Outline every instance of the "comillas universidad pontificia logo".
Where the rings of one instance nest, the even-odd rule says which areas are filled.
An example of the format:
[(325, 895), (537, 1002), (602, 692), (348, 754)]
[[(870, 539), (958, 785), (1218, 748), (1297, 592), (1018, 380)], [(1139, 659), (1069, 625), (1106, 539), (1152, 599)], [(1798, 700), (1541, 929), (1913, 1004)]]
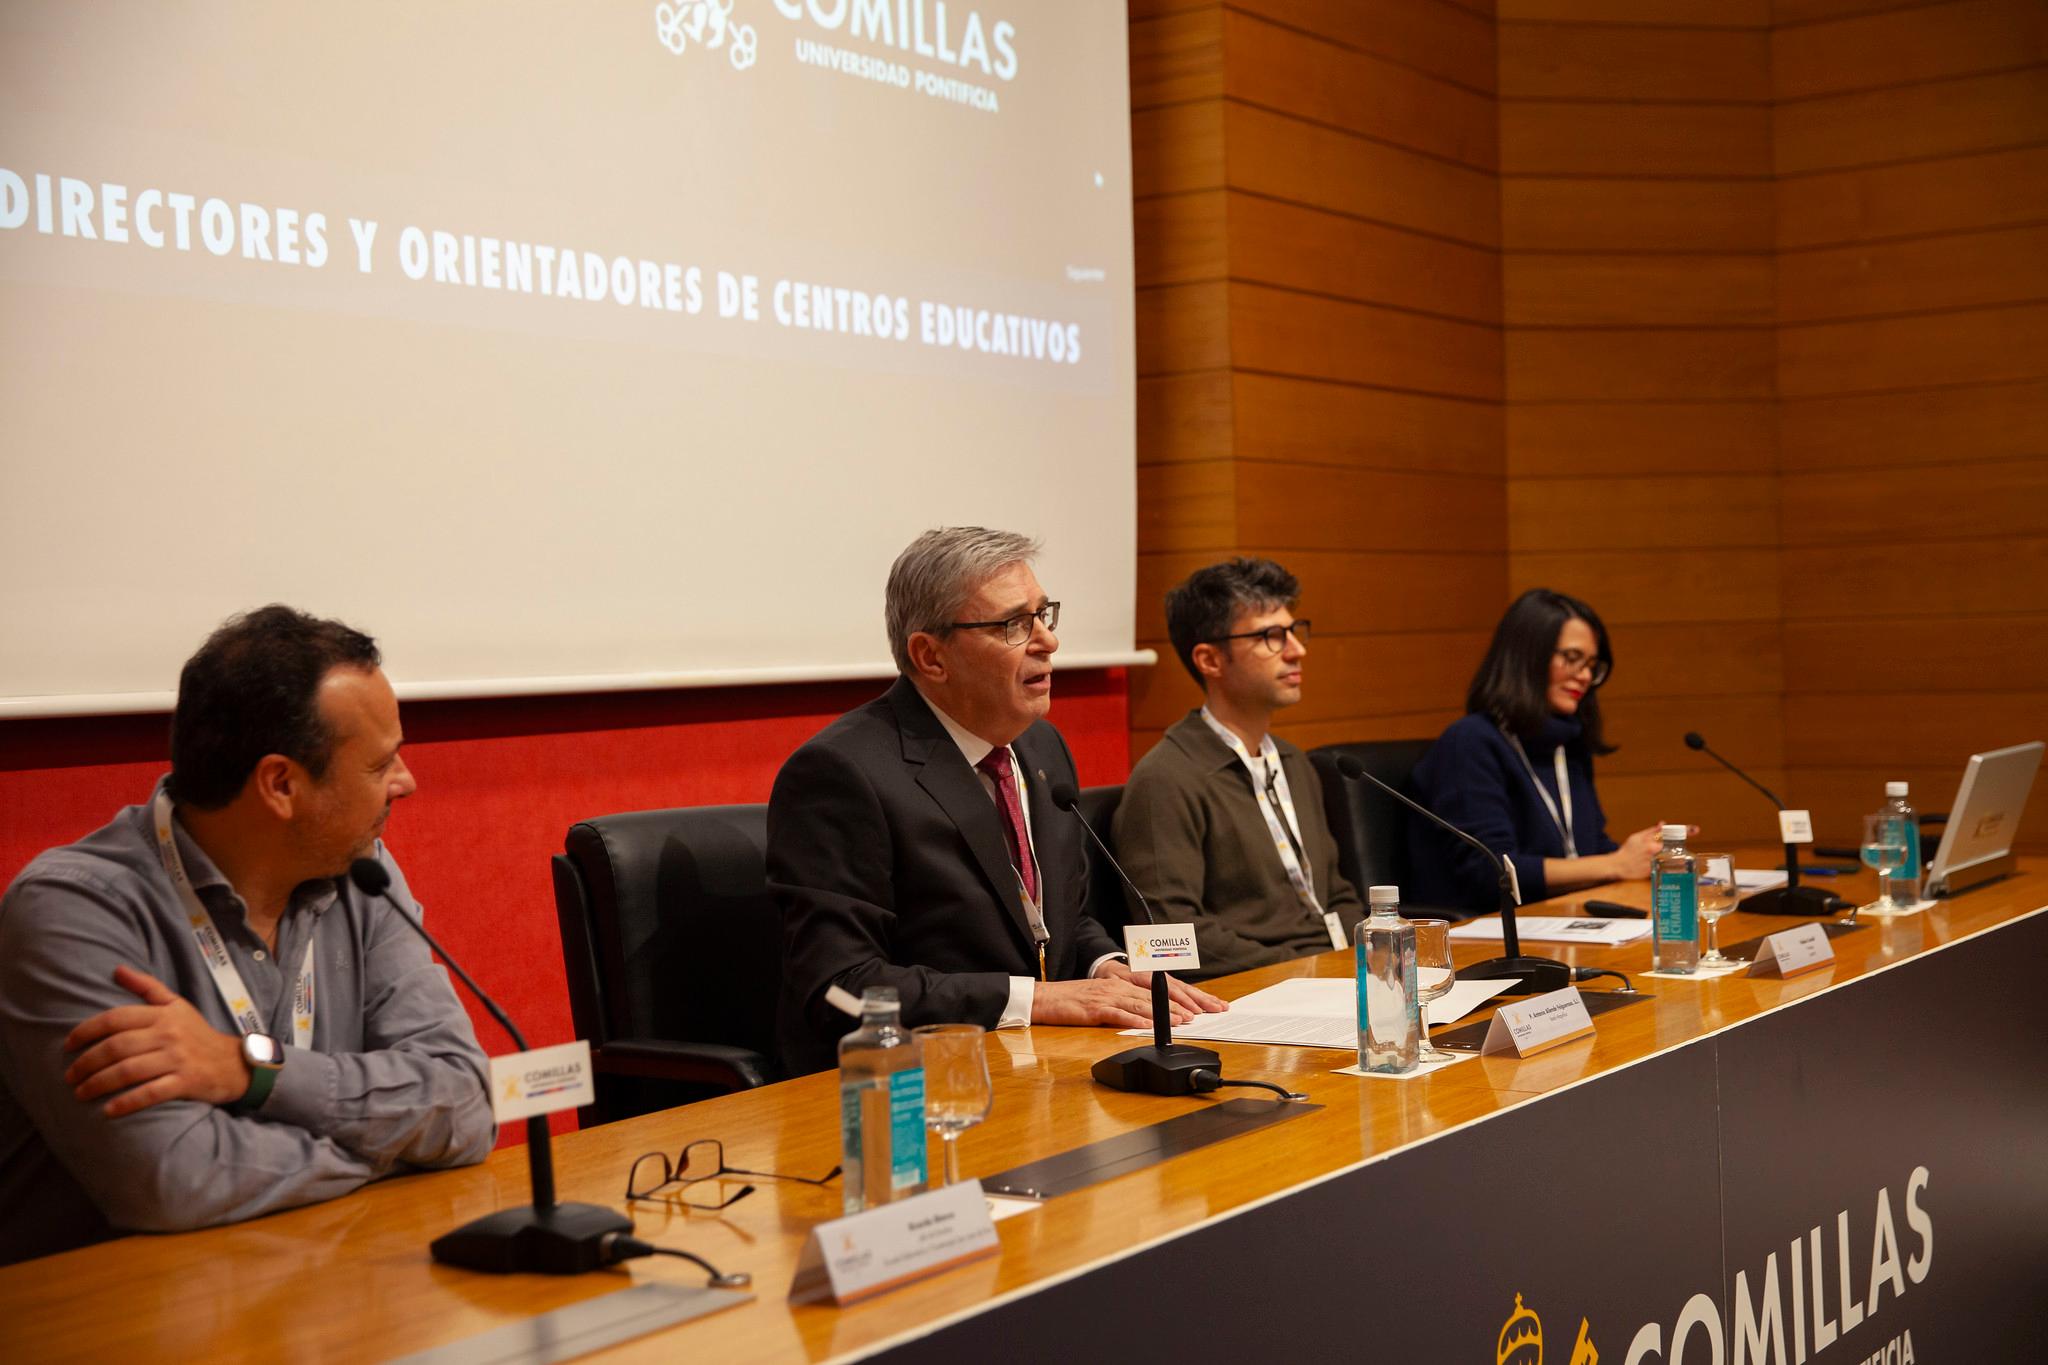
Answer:
[(754, 66), (758, 53), (757, 33), (753, 26), (734, 21), (732, 17), (737, 0), (659, 0), (654, 9), (657, 37), (670, 52), (679, 57), (684, 56), (695, 46), (710, 50), (724, 48), (733, 69), (744, 71)]

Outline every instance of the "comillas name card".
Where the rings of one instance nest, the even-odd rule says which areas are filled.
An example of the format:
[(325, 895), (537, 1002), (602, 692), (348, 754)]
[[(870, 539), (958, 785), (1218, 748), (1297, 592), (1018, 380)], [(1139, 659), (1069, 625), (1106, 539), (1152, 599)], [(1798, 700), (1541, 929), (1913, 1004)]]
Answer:
[(587, 1039), (490, 1059), (490, 1080), (495, 1119), (501, 1124), (567, 1109), (589, 1105), (595, 1102), (593, 1069)]
[(1595, 1029), (1581, 995), (1573, 985), (1523, 1001), (1499, 1006), (1480, 1050), (1483, 1055), (1512, 1051), (1517, 1057), (1528, 1057), (1572, 1040), (1592, 1035)]
[(1831, 942), (1819, 923), (1809, 923), (1766, 936), (1747, 974), (1751, 976), (1775, 976), (1788, 978), (1829, 965), (1834, 959)]
[(1787, 844), (1810, 844), (1814, 842), (1811, 817), (1809, 810), (1783, 810), (1778, 814), (1781, 830), (1781, 841)]
[(1184, 971), (1199, 969), (1200, 963), (1194, 926), (1190, 924), (1168, 924), (1158, 925), (1134, 924), (1125, 926), (1126, 949), (1130, 969), (1135, 972), (1147, 972), (1155, 970)]
[(789, 1296), (795, 1302), (828, 1297), (843, 1306), (997, 1252), (999, 1245), (987, 1200), (978, 1181), (967, 1180), (815, 1226), (803, 1247)]

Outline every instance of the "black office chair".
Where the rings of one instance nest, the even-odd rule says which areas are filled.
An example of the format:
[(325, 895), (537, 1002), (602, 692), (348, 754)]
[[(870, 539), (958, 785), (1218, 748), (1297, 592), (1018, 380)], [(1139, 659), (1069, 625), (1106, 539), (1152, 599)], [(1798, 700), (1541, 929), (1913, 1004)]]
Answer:
[[(1138, 918), (1137, 907), (1130, 902), (1122, 880), (1091, 841), (1088, 847), (1090, 880), (1088, 905), (1091, 913), (1118, 943), (1122, 944), (1124, 927)], [(1103, 843), (1114, 849), (1111, 823), (1122, 798), (1123, 788), (1120, 784), (1085, 788), (1079, 794), (1079, 811)]]
[(566, 851), (551, 860), (574, 1029), (591, 1043), (597, 1102), (579, 1112), (586, 1126), (770, 1083), (783, 1077), (774, 1037), (781, 968), (779, 914), (765, 886), (765, 805), (736, 805), (621, 813), (578, 822), (566, 833)]
[[(1338, 847), (1340, 870), (1362, 896), (1371, 885), (1408, 885), (1408, 821), (1413, 818), (1407, 809), (1366, 782), (1344, 779), (1337, 766), (1339, 758), (1352, 758), (1373, 775), (1405, 794), (1410, 794), (1410, 775), (1434, 742), (1433, 738), (1336, 743), (1312, 750), (1309, 757), (1321, 780), (1326, 817)], [(1403, 914), (1464, 920), (1472, 917), (1470, 912), (1408, 904), (1404, 899)]]

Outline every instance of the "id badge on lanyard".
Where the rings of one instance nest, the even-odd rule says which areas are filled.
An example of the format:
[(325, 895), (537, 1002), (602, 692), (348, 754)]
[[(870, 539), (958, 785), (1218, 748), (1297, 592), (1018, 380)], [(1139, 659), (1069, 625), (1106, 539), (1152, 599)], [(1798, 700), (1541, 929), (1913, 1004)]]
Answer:
[[(177, 850), (173, 828), (173, 804), (167, 792), (159, 791), (152, 806), (160, 859), (179, 896), (192, 933), (221, 998), (242, 1034), (264, 1034), (267, 1029), (214, 921), (190, 881)], [(316, 934), (309, 934), (306, 952), (292, 995), (292, 1045), (310, 1049), (313, 1042), (315, 1002), (315, 958)]]
[[(1284, 770), (1277, 767), (1277, 749), (1274, 755), (1275, 767), (1267, 768), (1262, 781), (1261, 769), (1241, 739), (1215, 719), (1205, 706), (1201, 714), (1214, 733), (1230, 748), (1251, 776), (1255, 803), (1265, 822), (1286, 875), (1302, 904), (1322, 922), (1334, 950), (1351, 946), (1338, 915), (1325, 909), (1314, 891), (1313, 881), (1290, 820), (1292, 810), (1283, 810), (1277, 784), (1284, 779)], [(1292, 807), (1291, 790), (1286, 805)]]

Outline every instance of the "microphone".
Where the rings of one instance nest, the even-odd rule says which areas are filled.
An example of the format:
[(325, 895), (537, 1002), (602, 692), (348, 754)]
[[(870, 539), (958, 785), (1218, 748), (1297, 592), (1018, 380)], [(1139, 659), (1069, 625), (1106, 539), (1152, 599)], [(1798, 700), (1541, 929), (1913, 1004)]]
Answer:
[(1364, 781), (1478, 851), (1497, 872), (1499, 891), (1499, 911), (1503, 925), (1503, 956), (1460, 968), (1458, 974), (1469, 980), (1518, 979), (1520, 983), (1513, 993), (1549, 992), (1572, 984), (1571, 967), (1557, 959), (1521, 955), (1516, 918), (1519, 890), (1510, 862), (1481, 841), (1369, 772), (1356, 758), (1344, 754), (1335, 760), (1341, 775), (1348, 780)]
[[(1739, 908), (1750, 913), (1807, 916), (1828, 916), (1849, 903), (1831, 891), (1801, 884), (1797, 845), (1788, 841), (1785, 845), (1786, 887), (1757, 892), (1741, 900)], [(1775, 794), (1727, 759), (1712, 750), (1697, 731), (1688, 731), (1682, 738), (1689, 749), (1705, 753), (1765, 796), (1781, 813), (1788, 808)]]
[[(1152, 975), (1153, 1045), (1135, 1047), (1099, 1060), (1092, 1069), (1093, 1079), (1109, 1088), (1166, 1095), (1184, 1095), (1214, 1089), (1215, 1078), (1221, 1075), (1221, 1056), (1213, 1050), (1172, 1042), (1166, 972), (1156, 969)], [(1077, 791), (1071, 783), (1062, 780), (1050, 786), (1050, 799), (1059, 810), (1072, 814), (1110, 866), (1135, 897), (1148, 924), (1160, 923), (1146, 900), (1079, 808)]]
[[(598, 1205), (556, 1202), (549, 1130), (545, 1115), (535, 1115), (526, 1120), (532, 1205), (491, 1213), (443, 1235), (430, 1245), (434, 1260), (491, 1273), (534, 1272), (568, 1275), (588, 1271), (639, 1254), (630, 1218)], [(374, 858), (359, 858), (350, 865), (348, 879), (367, 897), (381, 897), (454, 973), (508, 1033), (521, 1053), (528, 1050), (524, 1036), (500, 1007), (427, 932), (422, 924), (389, 894), (391, 879), (388, 870)]]

